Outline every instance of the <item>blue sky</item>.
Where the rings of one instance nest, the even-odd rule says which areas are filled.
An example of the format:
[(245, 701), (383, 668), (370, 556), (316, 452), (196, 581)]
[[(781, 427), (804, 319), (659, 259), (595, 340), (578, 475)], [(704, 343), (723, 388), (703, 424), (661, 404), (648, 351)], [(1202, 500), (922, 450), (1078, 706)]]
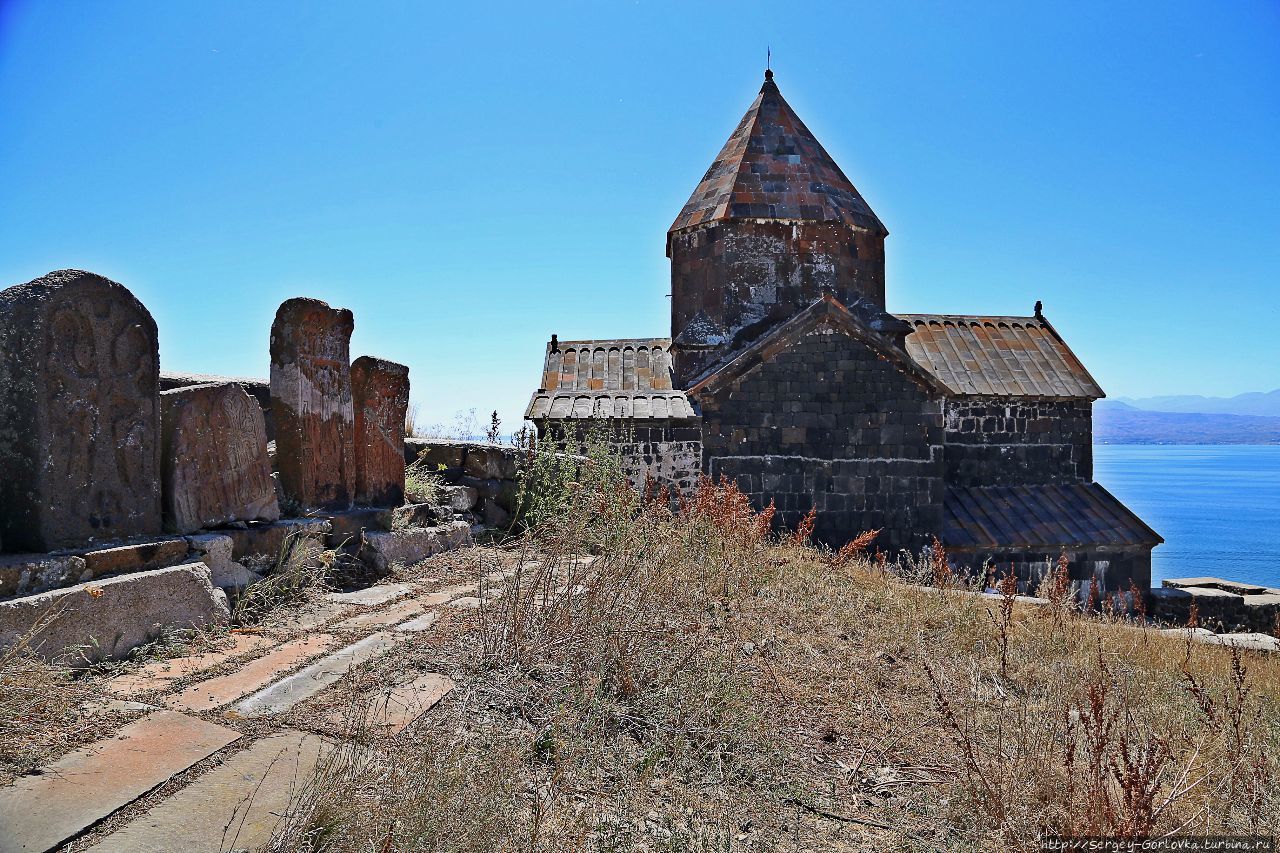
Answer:
[(669, 323), (664, 232), (758, 90), (768, 44), (781, 90), (887, 224), (889, 310), (1029, 314), (1036, 299), (1111, 396), (1272, 390), (1280, 378), (1280, 5), (1274, 2), (882, 3), (272, 3), (0, 2), (0, 285), (16, 284), (61, 267), (86, 267), (129, 285), (157, 318), (164, 370), (266, 376), (270, 320), (283, 298), (309, 294), (356, 312), (352, 352), (407, 362), (424, 421), (449, 421), (459, 409), (497, 410), (513, 426), (537, 381), (543, 344), (552, 331), (564, 338), (666, 335)]

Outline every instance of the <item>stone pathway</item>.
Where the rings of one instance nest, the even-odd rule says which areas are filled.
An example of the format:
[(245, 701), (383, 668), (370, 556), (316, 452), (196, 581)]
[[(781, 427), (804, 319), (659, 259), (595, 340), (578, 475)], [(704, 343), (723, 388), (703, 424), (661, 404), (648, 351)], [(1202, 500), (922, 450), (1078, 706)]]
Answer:
[[(261, 633), (237, 634), (221, 649), (149, 664), (103, 683), (112, 700), (94, 700), (104, 707), (145, 712), (110, 736), (71, 753), (0, 790), (0, 853), (42, 853), (64, 846), (153, 791), (144, 811), (137, 806), (88, 849), (97, 853), (246, 850), (266, 843), (293, 796), (325, 754), (341, 745), (333, 736), (352, 722), (393, 737), (430, 710), (456, 686), (439, 673), (406, 671), (401, 684), (386, 684), (315, 717), (322, 734), (285, 727), (275, 720), (301, 704), (337, 688), (351, 670), (410, 642), (430, 642), (432, 628), (449, 606), (478, 607), (480, 583), (441, 587), (434, 583), (388, 583), (349, 593), (340, 593), (269, 622)], [(483, 579), (487, 598), (500, 591), (504, 573), (492, 573)]]

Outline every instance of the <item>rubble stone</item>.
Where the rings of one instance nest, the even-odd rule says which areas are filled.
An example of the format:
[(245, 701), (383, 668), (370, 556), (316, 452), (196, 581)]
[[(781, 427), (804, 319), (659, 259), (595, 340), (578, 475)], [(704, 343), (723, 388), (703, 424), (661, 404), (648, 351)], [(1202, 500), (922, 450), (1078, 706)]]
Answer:
[(250, 570), (241, 564), (233, 560), (234, 540), (231, 536), (224, 534), (203, 534), (185, 537), (194, 557), (205, 563), (210, 569), (211, 581), (215, 587), (224, 589), (245, 587), (262, 579), (262, 575)]
[(365, 531), (362, 557), (377, 571), (388, 572), (394, 564), (407, 566), (415, 564), (430, 556), (457, 548), (471, 541), (470, 526), (464, 522), (453, 522), (449, 524), (428, 528), (414, 528), (391, 531)]
[(39, 554), (0, 555), (0, 597), (32, 594), (76, 583), (87, 579), (84, 575), (86, 568), (84, 558), (78, 555)]
[(316, 299), (298, 298), (285, 301), (278, 310), (272, 327), (270, 380), (276, 426), (277, 463), (285, 496), (305, 508), (350, 509), (355, 496), (354, 421), (349, 352), (349, 341), (355, 324), (350, 310), (335, 309)]
[(355, 426), (356, 503), (368, 506), (397, 506), (403, 503), (405, 487), (404, 430), (410, 387), (408, 367), (393, 362), (362, 355), (351, 365), (351, 376)]
[(330, 523), (327, 519), (309, 518), (301, 519), (283, 519), (274, 523), (251, 525), (243, 529), (227, 529), (219, 532), (230, 537), (233, 542), (233, 559), (238, 560), (248, 556), (262, 556), (274, 558), (278, 556), (286, 538), (292, 534), (324, 537), (331, 529)]
[(241, 386), (232, 382), (189, 386), (161, 393), (163, 510), (166, 524), (183, 534), (236, 521), (275, 520), (281, 517), (267, 456), (265, 423), (260, 407)]
[(158, 357), (156, 324), (146, 309), (124, 286), (89, 272), (63, 270), (0, 292), (0, 469), (6, 473), (0, 479), (0, 539), (9, 550), (46, 551), (160, 532)]

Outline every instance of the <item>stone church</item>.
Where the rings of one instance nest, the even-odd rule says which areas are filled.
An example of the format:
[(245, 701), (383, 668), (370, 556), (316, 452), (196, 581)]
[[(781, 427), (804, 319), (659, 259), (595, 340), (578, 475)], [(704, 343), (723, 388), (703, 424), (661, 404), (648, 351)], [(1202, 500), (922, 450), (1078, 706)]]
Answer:
[(525, 414), (543, 436), (565, 437), (602, 418), (624, 444), (633, 475), (687, 487), (700, 473), (733, 479), (759, 505), (776, 502), (778, 522), (793, 528), (811, 508), (817, 508), (816, 538), (836, 547), (864, 530), (880, 529), (877, 545), (888, 552), (920, 548), (938, 535), (956, 563), (1014, 567), (1031, 588), (1062, 552), (1068, 554), (1073, 579), (1112, 591), (1149, 587), (1151, 549), (1163, 539), (1092, 478), (1092, 402), (1105, 394), (1037, 305), (1032, 316), (892, 314), (885, 311), (885, 225), (780, 94), (768, 70), (762, 89), (666, 234), (671, 264), (671, 337), (616, 340), (549, 340), (542, 377)]

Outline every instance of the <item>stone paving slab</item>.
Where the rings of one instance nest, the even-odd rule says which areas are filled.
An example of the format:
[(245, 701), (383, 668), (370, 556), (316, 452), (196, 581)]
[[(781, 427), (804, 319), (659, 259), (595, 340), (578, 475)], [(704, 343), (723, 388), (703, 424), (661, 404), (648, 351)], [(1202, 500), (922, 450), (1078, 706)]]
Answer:
[(427, 606), (438, 606), (447, 603), (457, 596), (459, 593), (447, 592), (442, 591), (419, 596), (415, 599)]
[(408, 600), (394, 605), (384, 610), (361, 614), (350, 618), (338, 623), (335, 627), (339, 629), (356, 629), (370, 627), (379, 627), (392, 626), (423, 613), (428, 605), (420, 601), (414, 600)]
[(353, 604), (365, 606), (377, 606), (406, 596), (414, 591), (413, 585), (405, 583), (395, 583), (373, 586), (365, 589), (342, 593), (330, 593), (325, 597), (330, 601), (346, 604)]
[(263, 629), (278, 633), (290, 633), (315, 630), (335, 618), (351, 611), (347, 605), (337, 602), (313, 602), (306, 605), (301, 609), (275, 618), (270, 618), (263, 623)]
[(434, 673), (427, 673), (406, 684), (378, 692), (360, 704), (330, 712), (326, 717), (339, 725), (346, 725), (348, 712), (358, 710), (362, 725), (380, 730), (382, 734), (391, 735), (399, 732), (416, 720), (437, 703), (455, 687), (454, 682), (446, 676)]
[(260, 739), (120, 829), (90, 849), (88, 853), (208, 853), (212, 851), (257, 849), (268, 841), (278, 821), (288, 808), (292, 794), (306, 782), (323, 753), (332, 748), (332, 743), (318, 736), (289, 731)]
[(196, 711), (208, 711), (236, 700), (268, 684), (284, 673), (339, 644), (340, 640), (332, 635), (320, 634), (288, 642), (269, 653), (248, 663), (234, 672), (195, 684), (165, 700), (164, 704), (177, 710)]
[(467, 596), (454, 599), (449, 602), (447, 606), (464, 609), (478, 609), (481, 604), (481, 599), (473, 596)]
[(241, 737), (236, 731), (170, 711), (156, 711), (123, 727), (114, 736), (75, 751), (45, 767), (40, 775), (29, 775), (0, 790), (0, 853), (43, 853), (72, 838), (154, 788)]
[(428, 631), (438, 620), (439, 614), (435, 612), (430, 612), (416, 618), (402, 623), (395, 626), (395, 630), (403, 632), (418, 633)]
[(406, 638), (383, 632), (378, 632), (338, 651), (242, 700), (235, 707), (237, 711), (247, 716), (262, 716), (285, 712), (300, 702), (313, 696), (342, 678), (355, 666), (373, 659), (388, 651)]
[(232, 659), (261, 649), (276, 643), (273, 639), (260, 635), (234, 634), (230, 646), (214, 651), (150, 663), (133, 672), (123, 674), (110, 679), (105, 686), (106, 690), (116, 696), (127, 698), (148, 692), (166, 689), (174, 682)]

